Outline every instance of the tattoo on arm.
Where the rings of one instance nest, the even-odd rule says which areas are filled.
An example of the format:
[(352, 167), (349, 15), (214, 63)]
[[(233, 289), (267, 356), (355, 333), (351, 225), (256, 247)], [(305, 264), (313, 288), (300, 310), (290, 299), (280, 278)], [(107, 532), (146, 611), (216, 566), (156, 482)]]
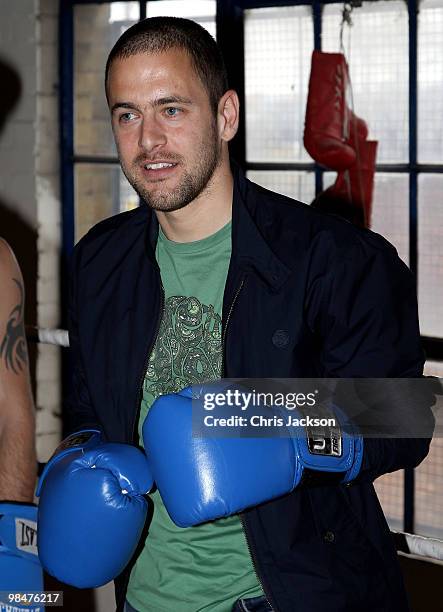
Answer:
[(0, 345), (0, 358), (4, 358), (7, 369), (11, 370), (16, 374), (22, 371), (27, 364), (27, 351), (24, 324), (24, 291), (22, 283), (14, 277), (14, 281), (18, 287), (20, 292), (20, 301), (10, 313), (6, 328), (6, 333)]

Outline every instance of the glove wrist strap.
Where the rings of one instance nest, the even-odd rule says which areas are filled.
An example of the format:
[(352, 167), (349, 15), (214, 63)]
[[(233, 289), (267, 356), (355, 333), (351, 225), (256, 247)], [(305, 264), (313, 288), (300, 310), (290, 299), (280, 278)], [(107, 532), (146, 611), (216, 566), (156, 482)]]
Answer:
[(95, 447), (102, 442), (101, 431), (94, 429), (89, 429), (73, 433), (62, 441), (55, 450), (53, 454), (45, 466), (41, 475), (36, 492), (36, 496), (39, 497), (42, 485), (49, 471), (56, 461), (57, 461), (69, 454), (80, 450), (85, 451)]

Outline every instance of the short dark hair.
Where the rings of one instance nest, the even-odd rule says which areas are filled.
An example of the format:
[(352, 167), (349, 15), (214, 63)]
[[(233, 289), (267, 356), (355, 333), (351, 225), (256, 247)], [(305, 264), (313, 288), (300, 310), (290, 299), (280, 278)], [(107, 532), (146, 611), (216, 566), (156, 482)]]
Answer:
[(107, 60), (105, 74), (105, 82), (106, 94), (109, 71), (112, 63), (115, 59), (123, 59), (137, 54), (148, 53), (161, 53), (174, 48), (178, 48), (187, 51), (197, 74), (208, 93), (212, 111), (216, 114), (219, 100), (228, 89), (228, 83), (227, 74), (223, 58), (216, 42), (208, 32), (196, 22), (182, 18), (161, 16), (141, 20), (123, 33), (110, 52)]

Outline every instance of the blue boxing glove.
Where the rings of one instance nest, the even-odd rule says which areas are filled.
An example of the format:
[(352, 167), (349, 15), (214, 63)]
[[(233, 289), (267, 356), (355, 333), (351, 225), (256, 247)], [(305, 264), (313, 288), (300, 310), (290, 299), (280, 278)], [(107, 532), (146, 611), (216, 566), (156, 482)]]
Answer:
[(61, 444), (45, 467), (36, 494), (40, 496), (39, 509), (39, 556), (44, 569), (61, 581), (82, 588), (97, 587), (110, 581), (120, 574), (132, 557), (140, 538), (147, 514), (147, 502), (143, 496), (151, 489), (153, 483), (146, 457), (139, 449), (129, 445), (103, 442), (99, 431), (87, 430), (71, 435)]
[[(282, 428), (272, 437), (238, 437), (222, 437), (214, 429), (206, 428), (203, 437), (193, 437), (193, 402), (203, 402), (204, 386), (199, 391), (184, 389), (180, 393), (162, 396), (154, 402), (143, 425), (144, 445), (155, 481), (171, 519), (180, 527), (187, 527), (234, 514), (248, 508), (288, 493), (304, 482), (324, 484), (328, 483), (348, 482), (357, 476), (361, 466), (364, 440), (346, 424), (346, 432), (338, 423), (343, 414), (336, 410), (334, 427), (321, 427), (286, 425), (289, 414), (293, 420), (302, 414), (267, 408), (268, 417), (281, 419)], [(194, 409), (198, 410), (202, 407), (195, 404)]]
[(38, 558), (37, 545), (37, 507), (31, 504), (8, 502), (0, 503), (0, 590), (4, 596), (0, 598), (0, 610), (7, 609), (27, 610), (31, 612), (43, 611), (43, 605), (23, 606), (19, 603), (12, 602), (3, 594), (8, 593), (19, 593), (43, 590), (43, 572)]

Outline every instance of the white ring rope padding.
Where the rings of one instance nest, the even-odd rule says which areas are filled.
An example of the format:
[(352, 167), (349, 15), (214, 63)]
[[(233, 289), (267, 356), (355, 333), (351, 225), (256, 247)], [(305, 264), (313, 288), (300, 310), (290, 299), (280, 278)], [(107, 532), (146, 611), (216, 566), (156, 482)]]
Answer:
[(54, 344), (60, 346), (65, 347), (69, 347), (69, 335), (67, 330), (61, 329), (38, 329), (38, 338), (40, 343)]
[(440, 561), (443, 561), (443, 540), (441, 540), (413, 534), (398, 532), (392, 532), (401, 536), (406, 540), (406, 542), (410, 553), (418, 556), (425, 557)]
[(26, 326), (26, 334), (29, 339), (42, 343), (55, 345), (63, 347), (69, 347), (69, 335), (67, 330), (61, 329), (50, 329), (31, 327)]

